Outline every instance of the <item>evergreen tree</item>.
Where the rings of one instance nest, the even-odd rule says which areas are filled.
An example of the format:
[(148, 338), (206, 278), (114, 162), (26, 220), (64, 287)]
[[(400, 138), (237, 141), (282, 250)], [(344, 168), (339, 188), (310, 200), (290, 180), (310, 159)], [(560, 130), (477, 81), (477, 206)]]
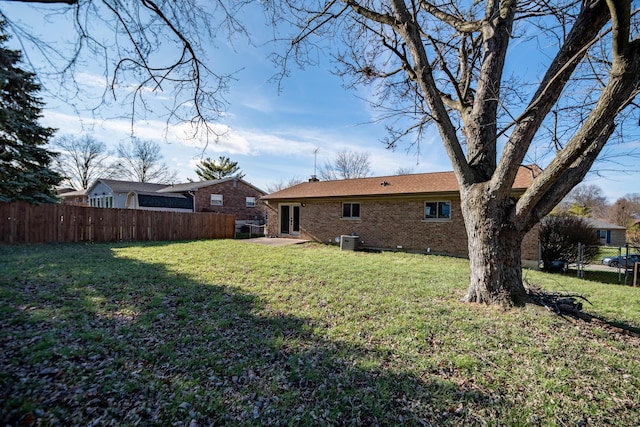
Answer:
[(239, 179), (245, 176), (241, 171), (236, 162), (231, 161), (230, 158), (221, 155), (218, 160), (212, 160), (209, 158), (200, 161), (200, 162), (196, 167), (195, 171), (201, 181), (214, 180), (230, 177), (233, 177)]
[(0, 201), (5, 202), (21, 200), (36, 204), (44, 202), (54, 203), (57, 201), (55, 187), (63, 178), (49, 167), (55, 154), (43, 148), (54, 133), (55, 129), (42, 127), (37, 121), (41, 118), (42, 102), (34, 94), (40, 90), (40, 85), (36, 82), (34, 74), (20, 69), (17, 64), (21, 61), (21, 52), (5, 48), (7, 37), (4, 31), (4, 23), (0, 21)]

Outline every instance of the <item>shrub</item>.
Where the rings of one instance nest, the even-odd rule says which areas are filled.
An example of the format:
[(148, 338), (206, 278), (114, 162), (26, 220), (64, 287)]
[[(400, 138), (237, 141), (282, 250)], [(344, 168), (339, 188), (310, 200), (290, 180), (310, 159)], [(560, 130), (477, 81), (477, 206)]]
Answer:
[(541, 255), (545, 271), (551, 269), (555, 261), (563, 261), (567, 263), (573, 263), (577, 262), (578, 254), (578, 243), (584, 244), (584, 251), (582, 261), (588, 263), (598, 255), (598, 249), (599, 242), (598, 237), (585, 218), (571, 215), (561, 215), (547, 216), (541, 222), (540, 229)]

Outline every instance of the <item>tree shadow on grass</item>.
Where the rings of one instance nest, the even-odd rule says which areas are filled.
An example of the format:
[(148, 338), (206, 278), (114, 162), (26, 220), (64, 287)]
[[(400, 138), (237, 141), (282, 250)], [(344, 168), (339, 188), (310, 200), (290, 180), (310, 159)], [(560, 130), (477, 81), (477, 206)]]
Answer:
[(0, 247), (3, 262), (0, 266), (0, 354), (0, 422), (12, 425), (290, 425), (459, 425), (479, 423), (474, 414), (500, 403), (470, 387), (459, 386), (427, 368), (419, 374), (389, 368), (393, 361), (402, 357), (391, 350), (366, 348), (360, 345), (328, 340), (316, 335), (312, 321), (268, 310), (257, 296), (245, 293), (231, 284), (205, 283), (169, 270), (163, 263), (147, 263), (115, 256), (110, 245), (40, 245)]

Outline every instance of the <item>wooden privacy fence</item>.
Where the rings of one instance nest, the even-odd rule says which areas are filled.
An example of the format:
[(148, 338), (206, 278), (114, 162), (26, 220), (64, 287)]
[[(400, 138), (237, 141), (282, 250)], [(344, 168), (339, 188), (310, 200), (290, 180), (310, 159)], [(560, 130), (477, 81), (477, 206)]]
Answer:
[(34, 205), (22, 202), (0, 203), (0, 243), (93, 242), (132, 241), (155, 241), (234, 238), (235, 230), (235, 216), (227, 214), (152, 211), (142, 210), (86, 207), (51, 204)]

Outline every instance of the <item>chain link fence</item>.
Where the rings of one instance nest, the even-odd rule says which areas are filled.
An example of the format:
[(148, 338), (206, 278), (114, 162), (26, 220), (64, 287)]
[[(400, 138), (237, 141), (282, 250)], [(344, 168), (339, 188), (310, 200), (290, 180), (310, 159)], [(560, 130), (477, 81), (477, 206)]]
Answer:
[[(628, 244), (622, 247), (600, 246), (587, 246), (578, 244), (576, 248), (575, 263), (568, 263), (561, 260), (557, 260), (557, 265), (547, 271), (553, 271), (571, 274), (575, 273), (579, 278), (588, 278), (592, 280), (597, 280), (601, 279), (605, 282), (611, 282), (613, 276), (613, 280), (620, 284), (636, 286), (640, 286), (640, 247), (635, 245)], [(538, 265), (540, 268), (543, 264), (541, 257), (542, 248), (540, 248), (539, 253)]]

